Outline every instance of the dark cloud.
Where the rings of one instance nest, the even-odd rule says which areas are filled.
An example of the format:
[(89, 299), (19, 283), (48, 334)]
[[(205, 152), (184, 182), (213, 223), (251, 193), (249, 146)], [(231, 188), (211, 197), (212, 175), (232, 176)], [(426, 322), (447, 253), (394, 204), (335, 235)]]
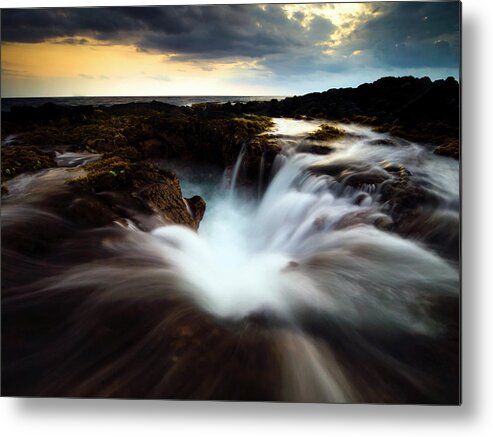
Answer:
[(78, 45), (86, 45), (90, 43), (90, 42), (88, 39), (84, 38), (76, 38), (70, 37), (68, 38), (64, 38), (57, 42), (57, 44), (61, 44)]
[(41, 42), (51, 38), (61, 38), (87, 37), (103, 40), (133, 42), (140, 51), (173, 51), (199, 57), (216, 57), (239, 56), (256, 57), (283, 51), (292, 46), (302, 46), (304, 38), (300, 22), (288, 19), (280, 6), (272, 5), (263, 9), (255, 5), (221, 5), (215, 6), (126, 7), (110, 8), (67, 8), (4, 10), (2, 16), (2, 40), (8, 42)]
[(9, 42), (41, 42), (51, 38), (83, 36), (104, 40), (123, 37), (126, 33), (139, 30), (139, 23), (130, 16), (124, 13), (123, 8), (48, 8), (44, 9), (2, 9), (2, 41)]
[(373, 54), (375, 63), (398, 67), (457, 67), (459, 63), (460, 43), (459, 35), (460, 27), (460, 4), (456, 2), (398, 2), (396, 3), (384, 3), (376, 6), (382, 14), (358, 27), (347, 42), (347, 47), (352, 49), (365, 50)]
[[(143, 52), (174, 53), (173, 60), (210, 63), (217, 59), (254, 58), (261, 65), (275, 73), (296, 75), (308, 71), (341, 71), (352, 68), (364, 59), (366, 66), (409, 68), (432, 67), (457, 67), (459, 54), (459, 3), (395, 2), (384, 2), (371, 5), (380, 15), (371, 15), (340, 43), (333, 56), (323, 52), (326, 47), (317, 43), (328, 40), (336, 28), (330, 20), (317, 15), (306, 28), (302, 26), (307, 16), (297, 11), (290, 19), (280, 5), (240, 5), (86, 8), (8, 9), (2, 10), (2, 40), (6, 42), (40, 42), (53, 38), (65, 38), (64, 43), (85, 44), (88, 38), (95, 39), (102, 43), (130, 43)], [(358, 59), (350, 54), (358, 51), (365, 54)]]

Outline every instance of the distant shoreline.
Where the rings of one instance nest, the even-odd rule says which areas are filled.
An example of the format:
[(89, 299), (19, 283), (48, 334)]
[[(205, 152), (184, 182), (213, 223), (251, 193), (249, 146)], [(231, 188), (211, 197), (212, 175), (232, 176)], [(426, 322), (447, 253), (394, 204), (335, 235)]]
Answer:
[(57, 105), (68, 106), (83, 106), (87, 105), (96, 106), (111, 106), (116, 104), (139, 103), (149, 103), (153, 101), (170, 104), (177, 106), (189, 106), (199, 103), (238, 103), (236, 102), (244, 103), (252, 101), (268, 101), (274, 99), (283, 99), (289, 96), (226, 96), (209, 95), (205, 96), (98, 96), (90, 97), (86, 96), (76, 97), (7, 97), (1, 99), (1, 110), (5, 112), (9, 112), (13, 106), (22, 106), (39, 107), (47, 103), (53, 103)]

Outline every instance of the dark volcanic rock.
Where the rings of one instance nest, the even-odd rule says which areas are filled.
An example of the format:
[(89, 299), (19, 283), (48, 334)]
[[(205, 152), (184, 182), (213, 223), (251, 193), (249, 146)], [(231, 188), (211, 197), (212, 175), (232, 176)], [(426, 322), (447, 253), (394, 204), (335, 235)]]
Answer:
[(435, 148), (434, 153), (438, 155), (446, 156), (451, 157), (458, 160), (460, 156), (460, 150), (459, 141), (457, 140), (452, 140), (448, 142), (443, 144), (442, 144)]
[(155, 214), (161, 217), (164, 222), (185, 225), (196, 230), (205, 210), (205, 201), (201, 213), (198, 199), (194, 200), (196, 209), (190, 212), (183, 198), (178, 178), (174, 172), (158, 169), (149, 163), (143, 162), (132, 163), (128, 160), (118, 157), (111, 157), (85, 165), (86, 175), (70, 181), (74, 191), (80, 198), (70, 207), (73, 213), (72, 218), (84, 224), (95, 226), (107, 225), (124, 218), (128, 217), (130, 211), (146, 214)]
[(380, 164), (382, 168), (386, 171), (390, 173), (398, 174), (398, 175), (403, 177), (408, 176), (413, 174), (406, 168), (406, 167), (401, 164), (394, 164), (388, 161), (382, 161)]
[(371, 145), (384, 146), (396, 146), (396, 143), (393, 141), (389, 139), (378, 139), (374, 140), (371, 140), (367, 141), (367, 144)]
[(320, 155), (326, 155), (334, 151), (334, 148), (327, 145), (321, 144), (315, 144), (307, 142), (297, 147), (297, 152), (304, 153), (308, 153)]
[(408, 76), (406, 77), (384, 77), (372, 83), (363, 84), (355, 88), (331, 89), (327, 91), (288, 98), (280, 101), (239, 103), (234, 106), (238, 111), (264, 114), (272, 116), (284, 116), (299, 117), (303, 115), (313, 116), (346, 122), (354, 122), (374, 126), (378, 131), (390, 132), (394, 135), (414, 141), (438, 145), (459, 137), (459, 102), (460, 92), (459, 83), (451, 77), (444, 80), (431, 81), (428, 77), (418, 78)]
[(152, 183), (146, 186), (137, 192), (137, 197), (141, 200), (156, 213), (162, 216), (164, 220), (170, 223), (180, 224), (194, 228), (197, 227), (195, 220), (189, 212), (182, 196), (180, 186), (177, 178), (167, 178), (159, 183)]
[(202, 197), (197, 195), (187, 199), (186, 200), (190, 208), (194, 222), (195, 228), (198, 228), (201, 221), (205, 213), (206, 207), (206, 203)]
[(409, 228), (417, 229), (418, 227), (414, 226), (415, 218), (417, 211), (423, 211), (434, 210), (440, 201), (433, 192), (415, 182), (411, 176), (402, 170), (398, 173), (398, 177), (387, 180), (380, 187), (380, 197), (382, 202), (385, 202), (394, 222), (394, 230), (403, 235), (409, 235), (413, 232)]
[(373, 184), (378, 185), (389, 179), (389, 174), (385, 171), (378, 167), (371, 167), (365, 164), (357, 165), (343, 162), (327, 163), (317, 163), (311, 166), (310, 169), (313, 173), (320, 174), (325, 174), (333, 177), (339, 182), (345, 185), (358, 188), (365, 184), (368, 185)]
[(409, 212), (406, 216), (401, 219), (395, 230), (401, 235), (422, 241), (431, 247), (439, 254), (457, 262), (460, 256), (460, 218), (458, 212), (445, 210), (421, 209)]
[(360, 187), (365, 184), (367, 185), (374, 184), (380, 184), (389, 178), (384, 172), (380, 172), (374, 169), (373, 170), (361, 172), (353, 173), (345, 171), (342, 172), (337, 179), (340, 182), (353, 187)]

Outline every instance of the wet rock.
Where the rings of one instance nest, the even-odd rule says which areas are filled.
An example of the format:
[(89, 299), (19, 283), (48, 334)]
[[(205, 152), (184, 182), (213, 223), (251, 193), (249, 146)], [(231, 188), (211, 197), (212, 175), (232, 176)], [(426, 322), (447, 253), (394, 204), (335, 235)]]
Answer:
[(404, 165), (400, 164), (395, 164), (388, 161), (384, 161), (380, 163), (381, 167), (386, 171), (390, 173), (398, 174), (399, 176), (403, 177), (412, 175), (412, 172), (407, 169)]
[(457, 140), (453, 140), (442, 144), (435, 148), (433, 153), (443, 156), (447, 156), (455, 159), (458, 160), (460, 156), (460, 150), (459, 141)]
[(378, 185), (390, 178), (385, 172), (372, 169), (373, 170), (358, 172), (354, 172), (346, 170), (340, 173), (337, 180), (342, 183), (349, 186), (358, 188), (364, 185), (369, 185), (373, 184)]
[(395, 211), (401, 212), (404, 210), (417, 208), (422, 205), (431, 205), (436, 203), (437, 199), (430, 191), (425, 188), (415, 184), (406, 177), (399, 177), (401, 178), (389, 180), (381, 186), (381, 198), (384, 202), (388, 202)]
[(365, 201), (372, 198), (368, 195), (370, 194), (365, 193), (361, 192), (363, 193), (359, 193), (354, 199), (354, 204), (358, 205), (362, 205)]
[(180, 224), (194, 228), (196, 228), (195, 220), (189, 212), (183, 199), (179, 185), (178, 180), (168, 179), (158, 183), (153, 183), (142, 188), (137, 194), (137, 198), (141, 200), (154, 212), (159, 215), (168, 223)]
[(198, 198), (193, 200), (194, 208), (191, 214), (183, 198), (178, 178), (174, 172), (165, 170), (160, 170), (148, 163), (144, 162), (133, 163), (119, 157), (112, 157), (88, 164), (84, 167), (87, 175), (69, 181), (75, 192), (84, 198), (75, 203), (72, 208), (76, 215), (82, 217), (83, 221), (95, 226), (108, 225), (117, 220), (126, 218), (133, 213), (152, 214), (158, 215), (164, 222), (185, 225), (196, 230), (205, 210), (205, 201), (202, 206)]
[(334, 148), (327, 145), (321, 144), (314, 144), (306, 143), (297, 147), (297, 152), (302, 153), (309, 153), (319, 155), (325, 155), (329, 154), (335, 150)]
[(393, 220), (389, 216), (378, 211), (369, 210), (367, 211), (358, 211), (349, 213), (344, 216), (334, 225), (334, 229), (338, 230), (357, 226), (368, 225), (372, 225), (381, 230), (388, 231), (392, 229), (393, 224)]
[(90, 188), (96, 192), (105, 191), (111, 191), (121, 189), (127, 187), (131, 184), (131, 164), (129, 160), (116, 156), (108, 158), (103, 159), (87, 164), (84, 168), (86, 171), (86, 175), (71, 181), (72, 183)]
[(382, 215), (375, 218), (373, 223), (376, 228), (381, 230), (388, 231), (392, 230), (394, 223), (392, 219), (392, 218), (387, 215)]
[(358, 166), (344, 162), (318, 162), (309, 167), (309, 170), (314, 173), (320, 175), (327, 175), (337, 177), (344, 171), (359, 171), (367, 168), (367, 166)]
[(200, 223), (205, 213), (206, 207), (206, 203), (202, 197), (197, 195), (187, 199), (186, 200), (190, 208), (194, 222), (194, 226), (197, 230)]
[(110, 123), (101, 122), (87, 125), (78, 126), (74, 129), (73, 134), (75, 138), (75, 142), (84, 146), (85, 147), (101, 152), (110, 151), (117, 147), (125, 146), (127, 144), (127, 140), (120, 130), (110, 125)]
[(439, 254), (453, 260), (458, 261), (460, 256), (460, 218), (458, 213), (454, 211), (440, 210), (421, 209), (412, 211), (400, 220), (396, 229), (397, 232), (405, 237), (410, 237), (422, 241), (431, 247)]
[(307, 138), (312, 140), (331, 141), (344, 137), (346, 133), (343, 129), (327, 124), (322, 124), (317, 131), (310, 134)]
[(157, 138), (152, 138), (142, 141), (140, 144), (140, 148), (144, 156), (149, 157), (159, 156), (162, 154), (163, 150), (163, 141)]
[(380, 191), (380, 200), (385, 203), (390, 212), (395, 225), (395, 229), (399, 230), (403, 225), (415, 212), (415, 210), (425, 208), (434, 208), (439, 204), (439, 200), (435, 194), (426, 188), (419, 185), (408, 174), (400, 173), (399, 177), (390, 179), (381, 184)]
[(138, 151), (135, 147), (129, 146), (120, 146), (122, 147), (117, 147), (110, 151), (104, 153), (103, 158), (110, 158), (116, 156), (133, 162), (138, 161), (142, 159), (142, 153)]
[(1, 154), (1, 174), (3, 180), (7, 180), (22, 173), (53, 167), (57, 166), (52, 154), (45, 152), (34, 146), (15, 146), (11, 147), (2, 147)]
[(371, 140), (367, 141), (367, 144), (371, 145), (380, 146), (397, 146), (397, 145), (393, 140), (389, 139), (374, 139), (376, 140)]
[[(275, 139), (269, 135), (259, 135), (251, 140), (247, 146), (243, 164), (243, 172), (240, 172), (239, 177), (239, 183), (250, 183), (259, 181), (261, 176), (265, 184), (268, 180), (268, 176), (270, 173), (275, 159), (281, 148)], [(262, 175), (259, 174), (262, 168)]]
[(70, 219), (82, 226), (87, 228), (108, 226), (120, 218), (111, 208), (110, 205), (95, 197), (89, 196), (77, 197), (68, 207), (66, 213)]

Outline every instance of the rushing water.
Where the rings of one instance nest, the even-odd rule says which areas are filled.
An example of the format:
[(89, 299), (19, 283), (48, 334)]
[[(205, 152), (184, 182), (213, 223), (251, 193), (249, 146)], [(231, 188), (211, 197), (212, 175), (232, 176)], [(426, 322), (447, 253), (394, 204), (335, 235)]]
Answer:
[[(347, 169), (347, 178), (362, 172), (381, 175), (388, 180), (396, 176), (384, 169), (392, 165), (403, 165), (412, 179), (434, 194), (433, 227), (458, 223), (459, 177), (457, 161), (432, 155), (425, 147), (375, 133), (361, 126), (341, 125), (351, 135), (331, 145), (332, 151), (325, 155), (306, 153), (305, 138), (320, 122), (277, 119), (275, 131), (284, 150), (276, 159), (274, 175), (260, 175), (271, 179), (260, 199), (237, 183), (246, 149), (242, 148), (228, 184), (220, 182), (216, 170), (202, 169), (207, 181), (200, 183), (200, 172), (179, 172), (185, 197), (196, 193), (204, 196), (208, 208), (198, 232), (179, 226), (163, 226), (147, 234), (130, 226), (121, 240), (104, 243), (111, 254), (110, 262), (96, 258), (39, 281), (33, 294), (55, 296), (81, 289), (99, 290), (75, 317), (75, 325), (66, 332), (65, 353), (84, 354), (89, 336), (105, 328), (97, 323), (109, 301), (124, 313), (133, 305), (156, 304), (148, 318), (157, 321), (139, 338), (129, 341), (129, 350), (108, 355), (97, 350), (77, 373), (68, 362), (59, 367), (65, 385), (74, 384), (74, 395), (97, 395), (309, 401), (456, 402), (458, 378), (457, 334), (459, 281), (457, 262), (415, 236), (405, 237), (378, 224), (393, 222), (387, 205), (381, 201), (379, 182), (353, 187), (318, 170), (337, 165)], [(121, 385), (134, 386), (147, 372), (154, 377), (146, 392), (124, 390)], [(185, 343), (179, 347), (168, 338), (177, 326), (184, 331)], [(12, 181), (13, 193), (27, 189), (19, 179)], [(72, 165), (78, 157), (64, 154), (60, 159)], [(94, 365), (93, 375), (88, 378), (84, 371)], [(154, 314), (160, 303), (164, 305), (161, 316)], [(129, 321), (128, 330), (141, 331)], [(172, 354), (172, 365), (165, 360)]]
[[(362, 324), (367, 317), (371, 323), (395, 324), (412, 331), (427, 332), (438, 328), (434, 322), (416, 310), (416, 296), (430, 286), (435, 294), (457, 294), (457, 273), (448, 263), (420, 244), (380, 230), (368, 224), (385, 215), (378, 203), (378, 195), (367, 196), (363, 202), (356, 202), (362, 191), (350, 189), (341, 193), (339, 186), (332, 190), (330, 178), (311, 175), (307, 170), (318, 163), (350, 162), (376, 166), (383, 161), (402, 164), (431, 185), (443, 199), (443, 208), (458, 204), (458, 169), (454, 160), (438, 158), (416, 144), (394, 149), (388, 146), (365, 145), (364, 141), (387, 138), (362, 127), (343, 126), (360, 137), (357, 141), (341, 141), (336, 152), (326, 157), (292, 151), (286, 156), (279, 157), (280, 167), (260, 202), (250, 196), (243, 196), (236, 189), (236, 180), (244, 153), (243, 148), (234, 169), (229, 192), (222, 192), (218, 187), (208, 200), (208, 211), (198, 233), (174, 225), (156, 229), (153, 233), (164, 246), (163, 253), (169, 263), (177, 268), (188, 283), (191, 292), (204, 308), (221, 317), (243, 317), (253, 312), (268, 310), (289, 318), (301, 307), (310, 307), (318, 311), (334, 312), (356, 324)], [(286, 133), (290, 143), (296, 136), (299, 140), (313, 129), (314, 123), (280, 119), (277, 123), (277, 133)], [(348, 216), (361, 217), (362, 221), (341, 229), (338, 225)], [(358, 316), (357, 305), (366, 305), (366, 314)], [(385, 304), (390, 299), (393, 305)]]

